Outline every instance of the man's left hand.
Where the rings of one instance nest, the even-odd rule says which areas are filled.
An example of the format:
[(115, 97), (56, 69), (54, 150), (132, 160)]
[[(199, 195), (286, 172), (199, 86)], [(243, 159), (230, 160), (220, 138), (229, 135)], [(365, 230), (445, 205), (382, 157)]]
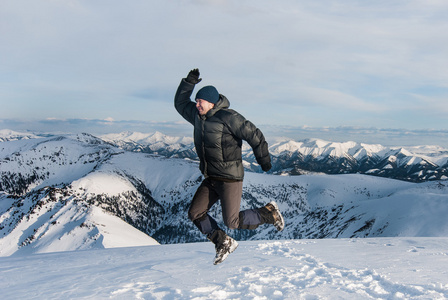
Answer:
[(199, 78), (200, 74), (199, 69), (196, 68), (196, 69), (191, 70), (186, 78), (186, 81), (192, 84), (196, 84), (200, 82), (203, 79)]

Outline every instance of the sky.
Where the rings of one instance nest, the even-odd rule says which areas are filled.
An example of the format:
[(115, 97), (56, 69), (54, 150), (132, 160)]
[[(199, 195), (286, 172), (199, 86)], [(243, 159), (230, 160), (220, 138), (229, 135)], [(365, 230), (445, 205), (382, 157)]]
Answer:
[(149, 1), (137, 0), (129, 2), (114, 0), (0, 0), (0, 129), (97, 133), (102, 134), (127, 130), (145, 132), (160, 131), (167, 134), (190, 135), (192, 130), (173, 108), (173, 98), (179, 82), (192, 68), (199, 68), (203, 80), (196, 89), (206, 85), (213, 85), (230, 100), (231, 106), (259, 127), (268, 136), (284, 135), (295, 139), (318, 138), (335, 141), (412, 145), (425, 144), (448, 146), (448, 50), (448, 2), (443, 0), (377, 1), (359, 1), (351, 0), (323, 1), (211, 0)]

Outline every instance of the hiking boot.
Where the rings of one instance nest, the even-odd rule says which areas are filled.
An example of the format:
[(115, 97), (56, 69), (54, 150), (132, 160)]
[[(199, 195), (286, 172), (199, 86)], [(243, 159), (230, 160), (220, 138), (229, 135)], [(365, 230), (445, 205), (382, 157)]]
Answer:
[(224, 242), (216, 248), (216, 255), (214, 261), (214, 265), (221, 263), (227, 258), (229, 254), (235, 251), (238, 246), (238, 243), (232, 238), (228, 236), (227, 236)]
[(278, 231), (282, 231), (284, 228), (285, 224), (284, 219), (280, 211), (276, 202), (272, 201), (265, 206), (261, 208), (259, 208), (259, 212), (263, 221), (266, 223), (274, 225)]
[(214, 261), (214, 265), (216, 265), (223, 262), (228, 256), (231, 253), (238, 247), (238, 243), (232, 238), (228, 236), (225, 232), (220, 229), (218, 229), (208, 236), (208, 239), (212, 241), (215, 244), (216, 254)]

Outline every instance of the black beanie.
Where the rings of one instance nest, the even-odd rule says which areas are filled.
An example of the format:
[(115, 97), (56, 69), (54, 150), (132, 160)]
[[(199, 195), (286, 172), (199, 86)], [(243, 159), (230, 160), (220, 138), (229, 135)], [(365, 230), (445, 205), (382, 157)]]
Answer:
[(202, 99), (214, 104), (216, 104), (218, 101), (220, 97), (218, 92), (216, 88), (213, 86), (205, 86), (198, 91), (195, 99)]

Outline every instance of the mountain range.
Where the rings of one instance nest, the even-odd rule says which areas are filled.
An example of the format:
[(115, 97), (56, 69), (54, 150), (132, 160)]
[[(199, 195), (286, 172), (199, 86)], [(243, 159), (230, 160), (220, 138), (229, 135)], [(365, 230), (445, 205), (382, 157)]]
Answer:
[[(307, 139), (298, 141), (275, 138), (269, 148), (272, 158), (273, 167), (268, 174), (283, 175), (301, 175), (313, 173), (336, 174), (365, 174), (413, 182), (419, 182), (448, 179), (448, 149), (438, 146), (430, 145), (399, 147), (387, 147), (377, 144), (370, 144), (351, 142), (331, 142), (318, 139)], [(193, 160), (197, 160), (193, 139), (189, 137), (170, 137), (159, 132), (151, 133), (129, 132), (116, 133), (97, 136), (104, 141), (126, 151), (161, 155), (170, 158), (187, 158)], [(16, 132), (9, 130), (0, 130), (0, 141), (6, 141), (54, 136), (51, 134), (46, 134), (27, 132)], [(246, 170), (261, 173), (262, 171), (248, 145), (243, 143), (243, 162)]]
[[(415, 182), (422, 182), (430, 180), (443, 180), (448, 179), (448, 149), (436, 146), (392, 147), (352, 142), (330, 142), (317, 139), (307, 139), (299, 141), (287, 140), (274, 141), (269, 148), (273, 161), (273, 169), (268, 173), (284, 175), (300, 175), (312, 173), (339, 174), (364, 174)], [(192, 138), (169, 137), (158, 132), (149, 134), (130, 132), (123, 132), (118, 134), (110, 134), (101, 136), (102, 139), (111, 143), (124, 150), (136, 152), (151, 153), (171, 157), (197, 159)], [(243, 152), (245, 169), (261, 173), (261, 168), (257, 165), (256, 160), (249, 146), (244, 143)]]
[[(176, 154), (190, 151), (190, 140), (183, 138), (169, 138), (157, 133), (147, 136), (141, 135), (153, 153), (123, 150), (126, 141), (121, 145), (106, 137), (101, 138), (86, 134), (31, 136), (2, 137), (4, 141), (0, 145), (0, 257), (20, 253), (34, 253), (84, 249), (119, 247), (125, 245), (144, 245), (206, 241), (186, 216), (189, 204), (202, 179), (196, 160)], [(399, 236), (447, 236), (448, 232), (448, 181), (435, 180), (418, 183), (359, 174), (347, 174), (331, 175), (313, 172), (300, 176), (288, 176), (285, 170), (278, 175), (247, 172), (243, 188), (242, 209), (261, 206), (275, 199), (283, 212), (287, 226), (280, 234), (271, 226), (264, 225), (253, 231), (233, 230), (228, 233), (240, 240), (326, 238)], [(271, 145), (273, 155), (287, 151), (282, 148), (293, 144), (280, 143)], [(220, 208), (214, 206), (210, 212), (217, 220), (221, 220)], [(249, 150), (245, 149), (246, 165), (249, 169), (256, 166), (250, 160)], [(172, 155), (158, 153), (169, 148)], [(443, 158), (443, 150), (436, 153)], [(314, 140), (316, 146), (322, 141)], [(137, 141), (135, 145), (144, 144)]]

